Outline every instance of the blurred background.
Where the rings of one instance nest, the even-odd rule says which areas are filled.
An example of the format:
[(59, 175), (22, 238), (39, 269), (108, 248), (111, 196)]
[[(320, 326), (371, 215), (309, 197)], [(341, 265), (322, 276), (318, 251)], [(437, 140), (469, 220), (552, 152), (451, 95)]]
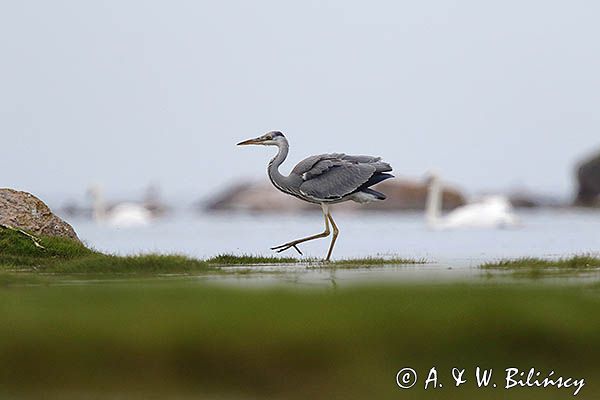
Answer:
[[(592, 2), (507, 1), (495, 4), (472, 1), (375, 2), (345, 1), (276, 2), (112, 1), (81, 2), (8, 1), (0, 6), (1, 93), (0, 98), (0, 128), (3, 152), (0, 158), (0, 186), (33, 192), (73, 225), (83, 240), (101, 250), (122, 253), (157, 251), (206, 256), (221, 252), (267, 253), (269, 246), (321, 230), (319, 211), (275, 191), (266, 178), (266, 166), (275, 149), (234, 147), (237, 142), (274, 129), (284, 131), (292, 148), (283, 172), (308, 155), (331, 152), (378, 155), (393, 165), (396, 179), (379, 186), (389, 200), (370, 207), (340, 206), (338, 221), (342, 231), (336, 255), (397, 254), (445, 259), (576, 253), (597, 249), (600, 242), (600, 214), (594, 208), (600, 188), (600, 50), (598, 16), (600, 5)], [(497, 223), (437, 229), (423, 217), (433, 170), (442, 186), (443, 210), (448, 213), (470, 203), (482, 204), (492, 195), (503, 200), (501, 213), (512, 215), (514, 224)], [(321, 255), (327, 243), (306, 246), (307, 255)]]

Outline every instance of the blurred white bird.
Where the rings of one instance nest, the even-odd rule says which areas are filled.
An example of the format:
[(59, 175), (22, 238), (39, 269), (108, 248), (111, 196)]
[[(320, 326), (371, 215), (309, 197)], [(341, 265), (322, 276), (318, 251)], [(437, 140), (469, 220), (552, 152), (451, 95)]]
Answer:
[(92, 197), (93, 205), (93, 217), (97, 224), (104, 224), (111, 227), (120, 228), (129, 228), (146, 226), (152, 223), (153, 219), (153, 213), (141, 204), (129, 202), (120, 203), (107, 207), (102, 194), (102, 189), (96, 185), (91, 188), (89, 192)]
[(479, 200), (457, 208), (442, 217), (442, 186), (439, 176), (431, 172), (428, 181), (428, 192), (425, 215), (428, 226), (433, 229), (439, 230), (469, 228), (504, 228), (518, 225), (519, 221), (509, 200), (503, 196), (487, 196)]

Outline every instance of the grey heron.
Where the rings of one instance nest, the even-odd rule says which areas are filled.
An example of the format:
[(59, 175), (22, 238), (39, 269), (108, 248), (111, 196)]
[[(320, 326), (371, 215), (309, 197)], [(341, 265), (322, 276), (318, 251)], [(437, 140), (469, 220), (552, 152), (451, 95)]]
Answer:
[(338, 236), (339, 230), (331, 215), (329, 208), (330, 205), (351, 200), (360, 203), (366, 203), (376, 200), (384, 200), (387, 196), (370, 188), (375, 185), (394, 176), (387, 173), (393, 169), (388, 163), (382, 161), (380, 157), (364, 156), (353, 156), (340, 153), (326, 154), (311, 156), (303, 160), (296, 165), (288, 176), (284, 176), (279, 172), (279, 168), (286, 159), (289, 151), (289, 144), (285, 136), (280, 131), (271, 131), (259, 137), (243, 141), (236, 145), (255, 145), (278, 146), (278, 154), (269, 162), (267, 171), (272, 184), (282, 192), (308, 202), (320, 205), (322, 210), (325, 222), (325, 230), (321, 233), (288, 242), (271, 248), (279, 253), (292, 248), (303, 254), (296, 245), (312, 240), (326, 237), (330, 235), (330, 223), (333, 230), (333, 235), (325, 261), (329, 261)]

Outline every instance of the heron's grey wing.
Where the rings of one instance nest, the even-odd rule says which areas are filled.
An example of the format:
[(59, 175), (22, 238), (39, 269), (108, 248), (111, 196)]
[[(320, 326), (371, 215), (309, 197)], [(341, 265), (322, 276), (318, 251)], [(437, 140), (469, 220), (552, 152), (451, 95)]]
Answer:
[(333, 160), (340, 159), (345, 156), (345, 154), (339, 153), (334, 153), (332, 154), (324, 154), (311, 156), (299, 162), (293, 169), (291, 173), (301, 176), (310, 171), (318, 162), (326, 160)]
[(377, 157), (362, 155), (347, 155), (343, 154), (341, 158), (347, 160), (362, 163), (372, 163), (376, 162), (381, 161), (381, 157)]
[(377, 157), (360, 155), (356, 156), (352, 155), (342, 155), (342, 159), (354, 162), (361, 163), (369, 164), (375, 166), (377, 172), (389, 172), (393, 170), (390, 164), (383, 161), (381, 157)]
[(300, 186), (299, 189), (304, 195), (323, 200), (340, 198), (355, 191), (370, 179), (377, 170), (375, 166), (368, 163), (361, 163), (355, 162), (341, 158), (325, 158), (315, 163), (312, 168), (301, 175), (304, 181)]

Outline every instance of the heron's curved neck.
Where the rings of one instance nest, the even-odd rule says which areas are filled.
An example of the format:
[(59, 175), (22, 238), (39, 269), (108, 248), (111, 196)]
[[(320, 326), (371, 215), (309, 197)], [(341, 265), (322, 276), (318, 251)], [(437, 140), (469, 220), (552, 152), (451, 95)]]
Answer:
[(282, 175), (279, 171), (279, 167), (286, 159), (288, 155), (289, 149), (289, 145), (286, 139), (283, 139), (277, 146), (279, 150), (276, 156), (269, 162), (268, 167), (268, 174), (273, 184), (281, 190), (283, 190), (281, 186), (285, 181), (286, 177)]
[(441, 217), (442, 205), (442, 189), (441, 184), (438, 178), (433, 178), (429, 185), (425, 211), (427, 223), (433, 225), (439, 223)]

